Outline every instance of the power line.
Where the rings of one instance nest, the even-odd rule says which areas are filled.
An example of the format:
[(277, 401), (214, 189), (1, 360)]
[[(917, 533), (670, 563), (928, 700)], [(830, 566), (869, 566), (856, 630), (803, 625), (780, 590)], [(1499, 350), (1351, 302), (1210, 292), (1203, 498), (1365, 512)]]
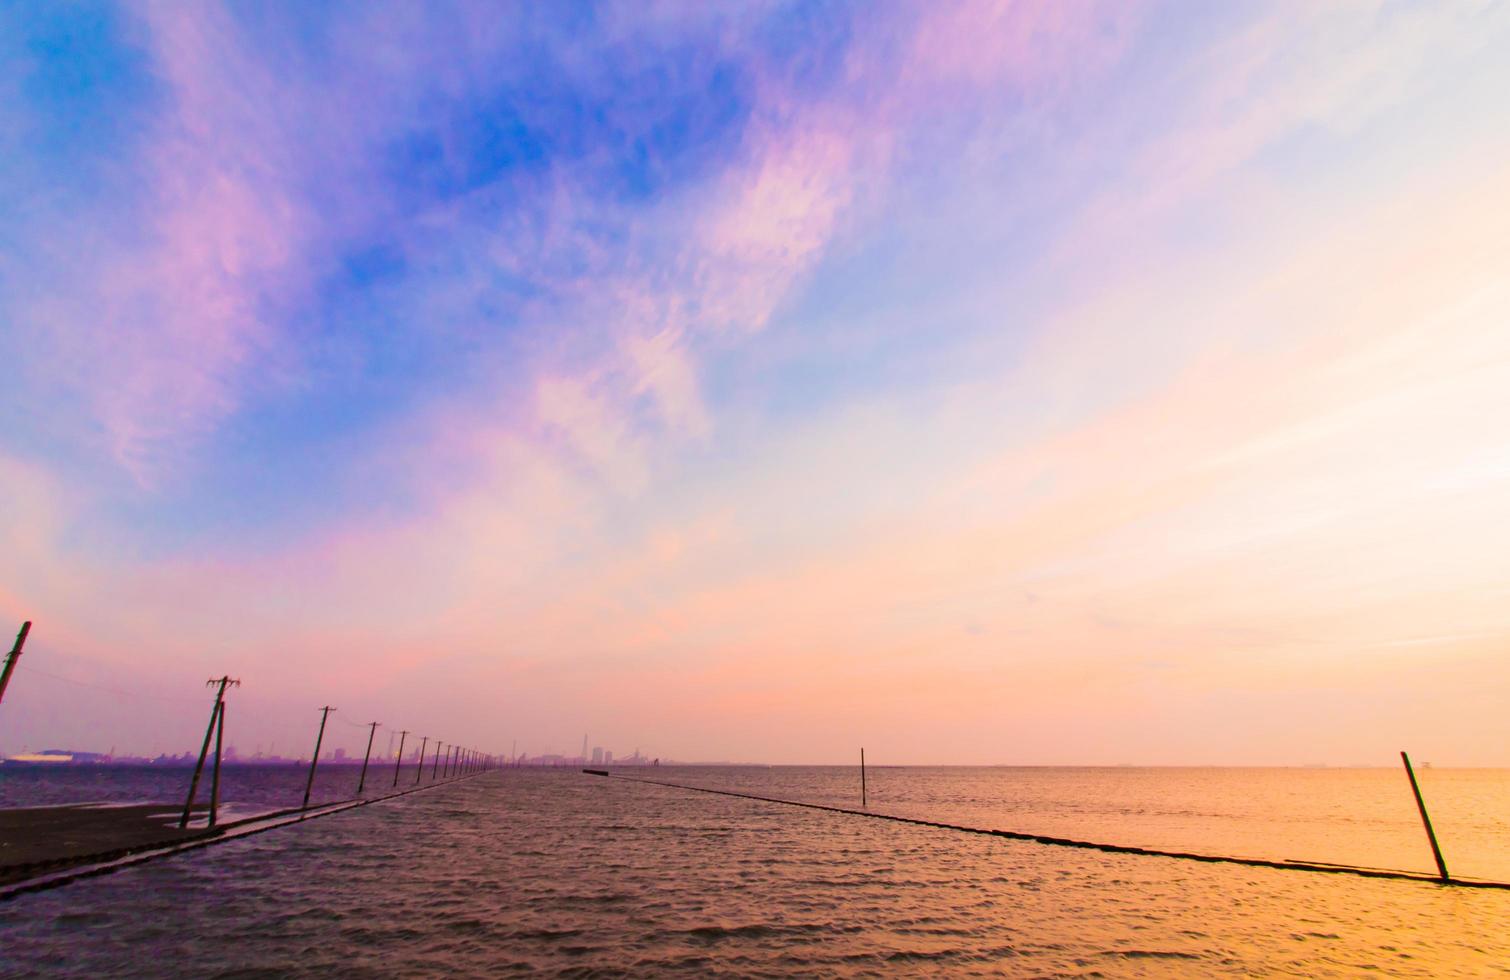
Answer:
[(199, 703), (187, 698), (152, 694), (136, 691), (130, 691), (75, 679), (56, 674), (28, 665), (17, 664), (16, 669), (67, 683), (125, 697), (139, 698), (178, 703)]

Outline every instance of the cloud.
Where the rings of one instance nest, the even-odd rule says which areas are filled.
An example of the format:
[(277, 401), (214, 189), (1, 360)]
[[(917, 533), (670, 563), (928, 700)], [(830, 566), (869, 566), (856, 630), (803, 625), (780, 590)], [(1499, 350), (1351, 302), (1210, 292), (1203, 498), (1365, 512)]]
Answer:
[[(279, 22), (149, 8), (139, 38), (164, 88), (117, 184), (139, 196), (29, 232), (53, 274), (5, 297), (46, 353), (27, 356), (25, 394), (61, 389), (59, 431), (94, 431), (145, 490), (89, 481), (42, 436), (0, 458), (7, 503), (0, 538), (22, 561), (0, 585), (6, 607), (67, 631), (78, 654), (164, 678), (232, 668), (257, 679), (269, 734), (335, 685), (375, 712), (498, 735), (498, 717), (545, 740), (605, 716), (622, 735), (741, 757), (825, 758), (835, 740), (906, 720), (917, 761), (979, 751), (971, 732), (1030, 739), (1053, 761), (1102, 761), (1096, 740), (1148, 758), (1180, 756), (1139, 719), (1245, 687), (1308, 699), (1380, 656), (1371, 692), (1418, 672), (1426, 656), (1461, 666), (1506, 632), (1498, 571), (1505, 449), (1496, 426), (1507, 383), (1500, 227), (1505, 142), (1467, 115), (1447, 117), (1439, 154), (1390, 127), (1447, 93), (1493, 89), (1480, 49), (1453, 16), (1321, 14), (1321, 39), (1295, 50), (1310, 23), (1202, 21), (1150, 48), (1146, 15), (1071, 4), (945, 5), (852, 14), (806, 30), (800, 58), (756, 30), (766, 11), (607, 18), (591, 28), (467, 7), (452, 21), (409, 8), (355, 19), (311, 54)], [(274, 503), (247, 527), (204, 515), (218, 494), (241, 503), (251, 482)], [(1290, 181), (1283, 149), (1321, 126), (1337, 141)], [(97, 217), (70, 291), (56, 256)], [(328, 501), (300, 524), (281, 511), (309, 499)], [(1380, 88), (1400, 54), (1412, 71)]]

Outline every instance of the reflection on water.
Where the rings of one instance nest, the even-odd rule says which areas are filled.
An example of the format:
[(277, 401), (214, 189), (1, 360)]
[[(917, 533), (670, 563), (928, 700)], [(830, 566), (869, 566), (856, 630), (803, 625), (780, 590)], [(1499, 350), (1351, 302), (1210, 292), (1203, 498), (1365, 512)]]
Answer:
[[(1001, 972), (1043, 974), (1355, 973), (1364, 969), (1423, 976), (1484, 973), (1510, 963), (1510, 894), (1070, 851), (550, 771), (507, 771), (0, 905), (0, 966), (4, 973), (203, 974), (234, 968), (309, 974), (629, 970), (636, 974), (932, 973)], [(871, 772), (871, 808), (989, 826), (1193, 849), (1429, 868), (1424, 842), (1387, 796), (1394, 790), (1415, 815), (1401, 775), (1387, 772), (1208, 770), (880, 770)], [(1423, 783), (1455, 872), (1503, 875), (1507, 774), (1430, 771)], [(680, 781), (853, 806), (858, 784), (853, 769), (663, 769)]]

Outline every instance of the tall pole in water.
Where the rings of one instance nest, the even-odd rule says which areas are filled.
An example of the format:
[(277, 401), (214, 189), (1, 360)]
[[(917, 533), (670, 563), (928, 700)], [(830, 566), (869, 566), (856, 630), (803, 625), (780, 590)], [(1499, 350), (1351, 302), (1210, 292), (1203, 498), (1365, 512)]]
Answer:
[(441, 752), (441, 748), (444, 743), (438, 741), (437, 748), (432, 766), (432, 781), (435, 779), (438, 773), (438, 769)]
[(218, 703), (218, 717), (216, 721), (215, 754), (212, 776), (212, 790), (208, 822), (207, 827), (212, 828), (217, 824), (220, 789), (220, 777), (222, 756), (223, 734), (226, 705), (223, 700)]
[(860, 750), (860, 764), (862, 787), (862, 808), (868, 808), (866, 783), (865, 758), (863, 746)]
[(7, 655), (4, 667), (0, 672), (0, 701), (2, 701), (16, 663), (20, 656), (32, 625), (32, 621), (25, 621), (19, 630), (12, 648)]
[(305, 791), (301, 808), (307, 809), (311, 795), (319, 754), (323, 738), (323, 733), (329, 712), (336, 709), (325, 705), (321, 710), (322, 718), (317, 736), (317, 740), (312, 758)]
[(226, 675), (221, 678), (208, 680), (206, 686), (218, 685), (214, 703), (202, 746), (191, 780), (188, 794), (179, 825), (180, 830), (186, 828), (189, 820), (193, 803), (202, 774), (204, 764), (223, 700), (225, 690), (228, 685), (240, 686), (240, 681), (231, 679)]
[(398, 756), (396, 758), (396, 763), (393, 781), (393, 786), (397, 787), (402, 761), (402, 754), (405, 740), (409, 730), (402, 730), (400, 734), (400, 740)]
[(416, 776), (414, 781), (417, 786), (422, 776), (423, 766), (423, 760), (427, 744), (428, 736), (423, 737), (421, 750), (417, 757)]
[(1422, 820), (1441, 879), (1445, 882), (1450, 880), (1448, 871), (1436, 837), (1415, 776), (1408, 756), (1405, 751), (1401, 751), (1400, 755), (1411, 786), (1417, 807)]
[(369, 741), (367, 745), (357, 791), (357, 795), (359, 798), (363, 790), (372, 746), (375, 733), (375, 729), (379, 723), (375, 721), (370, 723)]

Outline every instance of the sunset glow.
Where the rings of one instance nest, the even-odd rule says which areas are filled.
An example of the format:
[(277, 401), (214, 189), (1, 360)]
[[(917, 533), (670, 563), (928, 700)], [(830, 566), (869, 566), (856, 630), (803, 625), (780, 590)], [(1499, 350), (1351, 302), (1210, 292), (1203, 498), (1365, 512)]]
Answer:
[(1502, 4), (770, 4), (726, 4), (233, 6), (19, 6), (0, 12), (0, 623), (37, 623), (0, 719), (0, 752), (56, 744), (183, 752), (203, 733), (207, 676), (239, 676), (227, 715), (243, 747), (302, 734), (320, 705), (477, 745), (575, 753), (585, 731), (594, 741), (684, 760), (828, 762), (865, 747), (874, 763), (1396, 764), (1400, 747), (1443, 765), (1510, 766), (1510, 84), (1510, 8)]

